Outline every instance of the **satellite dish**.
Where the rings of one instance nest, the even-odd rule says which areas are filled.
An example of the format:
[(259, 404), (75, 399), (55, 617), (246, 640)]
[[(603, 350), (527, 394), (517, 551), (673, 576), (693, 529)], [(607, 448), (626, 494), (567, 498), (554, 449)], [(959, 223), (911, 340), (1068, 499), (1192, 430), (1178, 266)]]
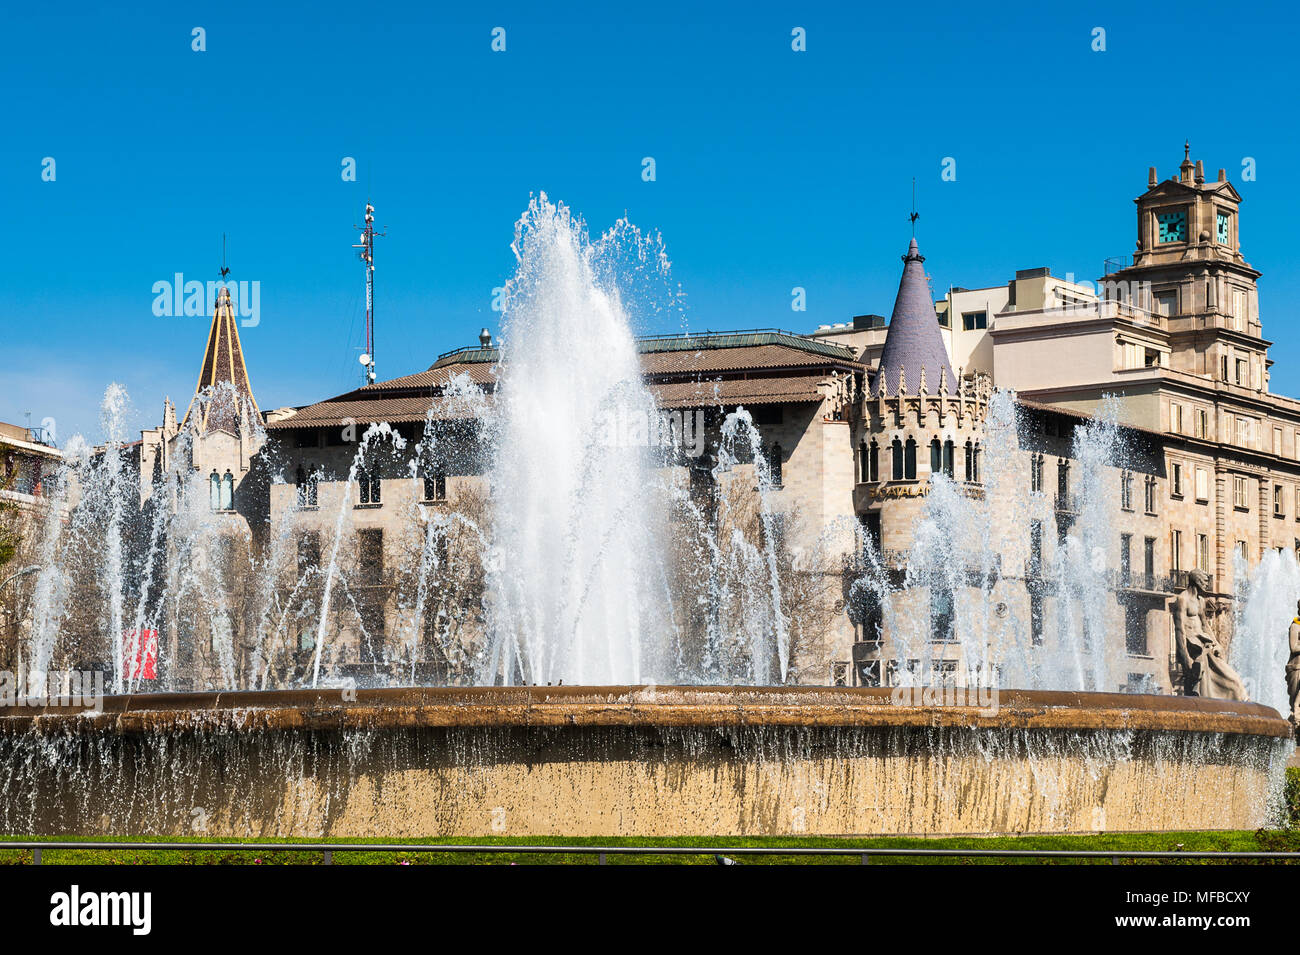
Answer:
[(369, 366), (371, 360), (371, 356), (367, 353), (362, 353), (359, 357), (359, 362), (364, 366)]

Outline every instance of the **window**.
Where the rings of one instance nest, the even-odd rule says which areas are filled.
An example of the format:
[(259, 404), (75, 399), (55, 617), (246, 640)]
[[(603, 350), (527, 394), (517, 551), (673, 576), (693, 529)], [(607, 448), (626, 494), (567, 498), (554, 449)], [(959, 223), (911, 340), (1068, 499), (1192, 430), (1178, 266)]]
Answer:
[(1170, 531), (1170, 567), (1171, 571), (1178, 571), (1182, 569), (1181, 560), (1181, 548), (1182, 536), (1181, 531), (1176, 529)]
[(1183, 433), (1183, 405), (1176, 402), (1170, 402), (1170, 430), (1175, 433), (1179, 434)]
[(1124, 470), (1121, 474), (1121, 508), (1129, 512), (1133, 509), (1132, 498), (1132, 489), (1133, 477), (1132, 472), (1128, 470)]
[(1125, 632), (1127, 653), (1132, 656), (1148, 656), (1148, 646), (1145, 609), (1138, 603), (1130, 601), (1125, 603)]
[(858, 483), (865, 483), (869, 480), (868, 450), (865, 440), (860, 440), (856, 458), (857, 473), (858, 477)]
[(220, 510), (233, 510), (234, 480), (233, 475), (228, 469), (223, 476), (221, 483), (220, 506)]
[(296, 472), (297, 494), (297, 501), (299, 506), (314, 507), (318, 505), (318, 476), (316, 472), (307, 473), (303, 466), (299, 465)]
[(1156, 514), (1156, 497), (1157, 481), (1155, 477), (1151, 475), (1147, 475), (1145, 480), (1144, 501), (1145, 513), (1150, 514)]
[(1203, 439), (1207, 437), (1208, 427), (1208, 415), (1206, 409), (1195, 409), (1195, 436)]
[(220, 509), (220, 499), (221, 493), (220, 486), (221, 480), (219, 475), (214, 469), (210, 476), (210, 509), (215, 511)]
[(868, 455), (868, 480), (872, 482), (879, 482), (879, 448), (877, 442), (873, 439), (870, 445)]
[(1043, 558), (1043, 526), (1041, 520), (1033, 520), (1030, 525), (1030, 541), (1028, 573), (1032, 576), (1036, 576), (1041, 573)]
[(1130, 581), (1132, 569), (1131, 556), (1132, 534), (1128, 533), (1120, 534), (1120, 572), (1122, 581), (1126, 584)]
[(1285, 517), (1284, 504), (1283, 487), (1280, 485), (1274, 485), (1273, 490), (1273, 515), (1276, 517)]
[(1183, 495), (1183, 482), (1182, 478), (1183, 470), (1181, 462), (1171, 464), (1170, 489), (1171, 496), (1181, 498)]
[(1238, 540), (1236, 546), (1236, 553), (1243, 563), (1248, 563), (1248, 546), (1246, 541), (1242, 540)]
[(1247, 385), (1249, 380), (1248, 371), (1248, 363), (1246, 359), (1241, 358), (1237, 358), (1235, 362), (1235, 383), (1239, 385)]
[(1282, 429), (1279, 427), (1273, 427), (1273, 454), (1277, 456), (1282, 456)]
[(362, 468), (358, 470), (356, 479), (359, 491), (359, 502), (364, 505), (376, 505), (381, 504), (381, 484), (379, 476), (373, 472)]
[(987, 329), (987, 311), (974, 312), (963, 313), (962, 319), (964, 331)]
[(933, 476), (942, 473), (942, 444), (937, 437), (932, 439), (930, 446), (930, 469)]
[(1144, 540), (1144, 575), (1149, 579), (1155, 577), (1155, 549), (1156, 539), (1152, 537), (1146, 537)]
[(980, 483), (980, 450), (978, 445), (968, 440), (965, 445), (965, 478), (968, 483)]
[(1237, 446), (1247, 448), (1252, 447), (1252, 419), (1242, 416), (1237, 416), (1236, 421)]
[(1231, 307), (1232, 329), (1238, 331), (1244, 331), (1248, 318), (1248, 291), (1241, 288), (1232, 288), (1231, 293)]
[(939, 643), (955, 642), (954, 631), (953, 596), (950, 590), (938, 585), (931, 587), (930, 607), (931, 641)]
[(904, 470), (903, 445), (901, 439), (895, 438), (891, 444), (892, 472), (892, 480), (897, 481), (903, 480)]
[(904, 480), (915, 480), (917, 471), (917, 451), (915, 439), (909, 437), (906, 442), (905, 446), (904, 461)]
[(767, 459), (771, 487), (782, 487), (783, 463), (781, 446), (774, 442), (768, 450)]
[(1069, 475), (1069, 461), (1063, 458), (1058, 460), (1057, 493), (1058, 507), (1065, 507), (1068, 505), (1070, 488)]
[(1247, 479), (1243, 476), (1239, 476), (1233, 475), (1233, 503), (1235, 508), (1242, 510), (1249, 510)]
[(365, 585), (375, 585), (382, 581), (384, 569), (383, 534), (382, 529), (371, 529), (358, 530), (358, 563)]
[(320, 567), (321, 555), (319, 534), (315, 532), (305, 532), (299, 536), (297, 547), (297, 571), (300, 578), (311, 569)]
[(1154, 310), (1157, 315), (1168, 317), (1175, 315), (1177, 310), (1177, 290), (1159, 291), (1154, 296)]
[(1036, 453), (1031, 456), (1031, 492), (1042, 492), (1044, 488), (1044, 457), (1041, 453)]
[(446, 497), (446, 475), (442, 472), (436, 472), (431, 475), (426, 475), (423, 479), (423, 493), (425, 501), (444, 501)]
[(1031, 641), (1033, 646), (1041, 646), (1043, 642), (1044, 620), (1044, 599), (1042, 593), (1035, 589), (1030, 595), (1030, 607)]
[(1196, 563), (1197, 569), (1208, 572), (1209, 568), (1209, 539), (1207, 534), (1197, 534), (1197, 544), (1196, 542), (1197, 559)]
[(954, 475), (954, 442), (950, 439), (944, 442), (943, 449), (942, 469), (944, 474), (951, 479)]

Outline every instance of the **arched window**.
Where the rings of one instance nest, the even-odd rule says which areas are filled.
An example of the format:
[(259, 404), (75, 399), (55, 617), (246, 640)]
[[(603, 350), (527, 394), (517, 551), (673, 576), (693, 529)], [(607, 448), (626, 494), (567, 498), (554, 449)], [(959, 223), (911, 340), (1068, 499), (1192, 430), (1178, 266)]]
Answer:
[(950, 439), (944, 442), (942, 468), (944, 474), (950, 478), (954, 478), (954, 442)]
[(307, 486), (307, 478), (306, 473), (301, 464), (296, 469), (295, 475), (297, 488), (297, 502), (299, 506), (306, 504)]
[(972, 480), (975, 484), (981, 482), (980, 466), (981, 462), (981, 448), (977, 443), (973, 447)]
[(221, 485), (220, 505), (222, 510), (229, 510), (233, 509), (233, 500), (234, 482), (233, 475), (228, 469), (222, 478)]
[(868, 479), (871, 483), (880, 481), (879, 462), (879, 446), (873, 438), (869, 448), (868, 461)]
[(891, 456), (892, 460), (891, 475), (892, 480), (903, 480), (904, 470), (904, 451), (902, 441), (896, 437), (892, 442), (891, 447)]
[(976, 471), (975, 450), (974, 444), (970, 440), (966, 440), (964, 448), (965, 452), (965, 481), (969, 483), (976, 481), (975, 475)]
[(857, 455), (857, 471), (859, 483), (864, 483), (869, 481), (868, 449), (865, 439), (860, 440)]
[(932, 476), (942, 473), (942, 444), (936, 436), (930, 443), (930, 468)]
[(220, 509), (220, 486), (221, 480), (217, 471), (213, 470), (210, 476), (210, 508), (215, 511)]
[(905, 445), (904, 466), (904, 476), (906, 480), (915, 480), (917, 472), (917, 448), (915, 440), (909, 436)]

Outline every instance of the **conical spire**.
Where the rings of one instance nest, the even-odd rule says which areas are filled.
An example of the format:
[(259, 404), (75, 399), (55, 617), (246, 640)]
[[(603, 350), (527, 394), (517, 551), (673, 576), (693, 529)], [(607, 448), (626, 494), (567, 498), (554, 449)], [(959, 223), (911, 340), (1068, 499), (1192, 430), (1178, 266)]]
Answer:
[(182, 426), (192, 425), (200, 433), (223, 431), (236, 435), (248, 416), (256, 416), (259, 412), (251, 387), (238, 334), (238, 325), (228, 288), (222, 287), (219, 293), (195, 394), (187, 410)]
[(956, 382), (941, 335), (934, 306), (922, 264), (924, 260), (913, 237), (907, 255), (903, 257), (905, 265), (878, 368), (878, 375), (886, 382), (902, 381), (920, 383), (924, 369), (927, 382), (943, 382), (945, 374), (948, 382)]

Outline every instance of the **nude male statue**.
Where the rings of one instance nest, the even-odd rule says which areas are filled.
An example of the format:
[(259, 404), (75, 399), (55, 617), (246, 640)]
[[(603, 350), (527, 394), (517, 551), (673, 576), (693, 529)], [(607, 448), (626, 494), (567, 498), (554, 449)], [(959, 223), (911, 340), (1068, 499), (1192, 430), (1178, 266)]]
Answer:
[(1174, 624), (1178, 658), (1183, 667), (1185, 695), (1246, 701), (1247, 695), (1239, 675), (1227, 662), (1226, 655), (1215, 636), (1207, 614), (1207, 602), (1203, 597), (1209, 586), (1208, 578), (1203, 571), (1195, 570), (1189, 573), (1187, 588), (1174, 599)]

